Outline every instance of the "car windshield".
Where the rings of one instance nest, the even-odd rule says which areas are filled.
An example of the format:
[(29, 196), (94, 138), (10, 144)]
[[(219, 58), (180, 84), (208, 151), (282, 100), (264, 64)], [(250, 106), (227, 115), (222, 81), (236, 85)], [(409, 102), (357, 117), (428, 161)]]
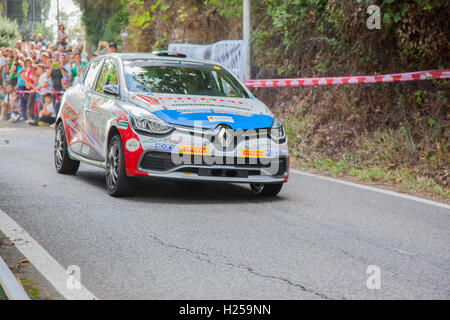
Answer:
[(158, 93), (209, 96), (225, 97), (248, 98), (248, 94), (238, 81), (229, 73), (217, 66), (204, 65), (202, 66), (162, 66), (135, 64), (128, 63), (125, 67), (126, 82), (129, 90), (133, 92)]

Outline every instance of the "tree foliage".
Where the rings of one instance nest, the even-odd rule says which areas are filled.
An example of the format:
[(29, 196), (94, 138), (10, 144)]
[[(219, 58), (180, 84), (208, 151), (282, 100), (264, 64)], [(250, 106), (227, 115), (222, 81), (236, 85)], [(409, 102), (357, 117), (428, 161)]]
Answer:
[(83, 13), (82, 20), (86, 28), (87, 39), (92, 45), (96, 46), (100, 40), (111, 42), (120, 40), (120, 32), (127, 26), (129, 13), (127, 7), (129, 2), (125, 0), (75, 0), (78, 4)]
[(14, 17), (9, 17), (17, 22), (21, 34), (23, 39), (30, 39), (36, 29), (40, 28), (47, 19), (50, 8), (50, 0), (42, 0), (38, 1), (34, 0), (22, 0), (8, 3), (8, 11), (14, 12)]
[[(400, 71), (407, 68), (444, 67), (449, 58), (449, 33), (450, 27), (446, 12), (448, 12), (448, 0), (399, 0), (372, 1), (364, 0), (342, 1), (312, 0), (260, 0), (253, 6), (255, 18), (253, 36), (256, 56), (260, 65), (267, 65), (277, 68), (278, 75), (290, 76), (324, 74), (342, 74), (342, 72), (381, 72), (396, 68)], [(380, 30), (369, 30), (366, 25), (368, 16), (367, 9), (370, 4), (380, 5), (382, 18)]]
[(19, 28), (17, 22), (9, 20), (9, 19), (2, 17), (0, 17), (0, 46), (14, 47), (16, 41), (20, 39), (20, 35)]

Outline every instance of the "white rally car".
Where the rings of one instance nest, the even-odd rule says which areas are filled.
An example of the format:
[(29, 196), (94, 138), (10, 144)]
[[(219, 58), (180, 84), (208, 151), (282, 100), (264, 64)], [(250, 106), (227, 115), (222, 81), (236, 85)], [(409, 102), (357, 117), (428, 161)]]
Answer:
[(285, 129), (282, 124), (261, 101), (257, 100), (246, 87), (222, 66), (213, 62), (187, 59), (184, 55), (159, 52), (152, 54), (114, 54), (101, 56), (90, 62), (75, 84), (64, 95), (56, 124), (54, 156), (56, 171), (65, 174), (76, 174), (81, 162), (106, 169), (106, 184), (108, 192), (113, 196), (131, 195), (133, 188), (133, 178), (142, 176), (167, 179), (232, 183), (249, 183), (254, 193), (266, 196), (276, 196), (289, 176), (289, 156)]

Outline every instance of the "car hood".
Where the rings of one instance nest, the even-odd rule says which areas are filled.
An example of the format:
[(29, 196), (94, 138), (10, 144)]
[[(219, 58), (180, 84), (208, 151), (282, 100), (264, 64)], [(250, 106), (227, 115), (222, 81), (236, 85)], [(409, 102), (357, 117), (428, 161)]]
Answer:
[(235, 130), (240, 130), (270, 128), (273, 124), (273, 115), (267, 107), (260, 101), (256, 99), (226, 98), (201, 96), (158, 94), (131, 93), (129, 101), (151, 112), (168, 123), (174, 125), (194, 127), (195, 126), (200, 126), (207, 129), (213, 129), (220, 125), (225, 125)]

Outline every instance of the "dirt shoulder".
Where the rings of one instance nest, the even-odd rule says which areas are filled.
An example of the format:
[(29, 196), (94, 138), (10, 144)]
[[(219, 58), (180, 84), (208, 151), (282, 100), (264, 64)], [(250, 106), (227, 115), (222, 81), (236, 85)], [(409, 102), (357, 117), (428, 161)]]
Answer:
[(56, 291), (56, 290), (22, 254), (6, 236), (0, 231), (0, 255), (14, 274), (20, 281), (31, 300), (64, 300), (64, 297)]

